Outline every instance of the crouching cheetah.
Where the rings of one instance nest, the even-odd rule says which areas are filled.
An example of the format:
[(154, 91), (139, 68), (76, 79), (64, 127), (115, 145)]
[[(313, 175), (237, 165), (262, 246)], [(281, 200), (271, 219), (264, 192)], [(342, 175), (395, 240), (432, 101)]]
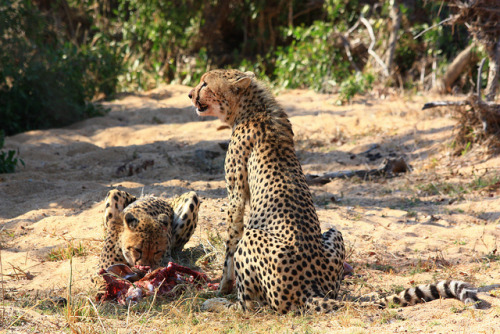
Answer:
[[(234, 70), (214, 70), (203, 74), (200, 83), (188, 94), (200, 116), (215, 116), (233, 128), (225, 162), (226, 183), (228, 194), (228, 237), (226, 243), (226, 255), (220, 287), (220, 293), (230, 292), (235, 281), (238, 297), (237, 307), (247, 310), (259, 305), (265, 305), (282, 314), (294, 310), (315, 310), (321, 312), (331, 312), (342, 304), (335, 300), (339, 291), (345, 255), (342, 233), (333, 228), (322, 234), (310, 191), (300, 164), (295, 153), (292, 128), (285, 112), (265, 86), (254, 78), (254, 73)], [(440, 298), (456, 298), (468, 303), (477, 302), (476, 292), (466, 283), (456, 281), (444, 282), (407, 289), (399, 294), (377, 301), (376, 305), (385, 306), (389, 302), (404, 306)], [(219, 298), (205, 302), (204, 309), (215, 309), (228, 302)], [(243, 222), (246, 201), (250, 206), (249, 218)]]
[(99, 269), (105, 269), (114, 264), (127, 264), (132, 267), (136, 265), (147, 266), (154, 268), (167, 265), (171, 258), (171, 251), (176, 250), (181, 250), (192, 235), (196, 227), (200, 202), (195, 192), (188, 192), (176, 198), (171, 202), (164, 199), (152, 196), (146, 196), (138, 199), (125, 191), (114, 189), (107, 193), (104, 221), (104, 225), (106, 237), (100, 258)]

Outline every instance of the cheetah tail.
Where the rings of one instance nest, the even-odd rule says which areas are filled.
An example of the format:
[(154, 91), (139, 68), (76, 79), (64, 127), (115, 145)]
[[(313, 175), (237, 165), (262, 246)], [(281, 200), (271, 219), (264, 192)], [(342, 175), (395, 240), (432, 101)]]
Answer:
[(440, 281), (436, 283), (424, 285), (420, 285), (415, 287), (409, 288), (401, 292), (378, 300), (373, 302), (361, 303), (363, 305), (377, 305), (382, 308), (384, 308), (390, 305), (408, 306), (442, 298), (454, 298), (459, 300), (468, 305), (471, 305), (475, 308), (480, 308), (481, 301), (477, 296), (478, 290), (468, 283), (454, 280)]
[(313, 296), (308, 298), (307, 302), (305, 304), (305, 310), (310, 311), (324, 313), (329, 313), (337, 310), (342, 307), (346, 306), (347, 302), (337, 300), (326, 297), (317, 296)]
[(353, 306), (366, 307), (371, 307), (375, 306), (381, 308), (385, 308), (392, 305), (405, 307), (442, 298), (452, 298), (457, 299), (474, 308), (481, 308), (483, 301), (477, 297), (478, 289), (465, 282), (453, 280), (449, 281), (440, 281), (433, 284), (421, 285), (407, 289), (401, 292), (375, 301), (355, 303), (346, 301), (341, 301), (321, 296), (316, 296), (310, 297), (306, 304), (306, 309), (313, 311), (324, 313), (332, 312), (349, 304)]

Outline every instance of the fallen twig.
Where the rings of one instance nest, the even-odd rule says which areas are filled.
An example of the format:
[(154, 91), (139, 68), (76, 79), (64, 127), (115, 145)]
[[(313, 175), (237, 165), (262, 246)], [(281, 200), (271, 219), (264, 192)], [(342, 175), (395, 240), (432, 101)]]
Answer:
[(24, 270), (17, 266), (16, 266), (9, 262), (14, 272), (12, 273), (3, 274), (3, 276), (6, 276), (11, 277), (18, 280), (23, 279), (32, 280), (34, 277), (35, 276), (28, 271)]
[(403, 158), (397, 158), (395, 159), (388, 159), (385, 164), (381, 167), (376, 169), (365, 170), (343, 171), (326, 173), (321, 175), (309, 174), (306, 175), (306, 180), (309, 185), (323, 185), (329, 183), (332, 179), (337, 178), (349, 178), (357, 176), (364, 179), (370, 176), (383, 176), (390, 177), (396, 174), (403, 173), (411, 171), (411, 168), (406, 162)]
[(480, 94), (472, 94), (464, 100), (460, 101), (437, 101), (426, 103), (422, 109), (426, 109), (443, 106), (460, 106), (469, 105), (470, 108), (457, 109), (455, 112), (458, 114), (459, 121), (456, 127), (457, 133), (454, 140), (457, 145), (455, 154), (461, 154), (465, 148), (469, 147), (471, 144), (480, 143), (485, 145), (491, 149), (496, 150), (500, 147), (500, 104), (496, 104), (492, 102), (484, 101), (480, 98)]
[(426, 103), (422, 108), (422, 110), (438, 107), (447, 106), (459, 106), (470, 105), (470, 103), (466, 100), (462, 101), (435, 101)]

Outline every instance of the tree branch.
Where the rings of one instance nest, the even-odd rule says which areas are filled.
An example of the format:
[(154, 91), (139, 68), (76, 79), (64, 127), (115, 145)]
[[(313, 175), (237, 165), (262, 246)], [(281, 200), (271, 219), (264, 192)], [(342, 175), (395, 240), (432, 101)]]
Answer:
[(420, 37), (420, 36), (424, 34), (428, 31), (445, 23), (453, 19), (453, 17), (450, 17), (437, 23), (425, 29), (419, 33), (415, 36), (414, 35), (414, 39), (416, 39)]
[(373, 51), (373, 48), (376, 42), (375, 36), (371, 25), (368, 20), (367, 20), (363, 17), (361, 17), (360, 20), (365, 26), (367, 28), (369, 35), (371, 39), (371, 43), (368, 49), (368, 53), (375, 59), (378, 64), (382, 67), (384, 75), (386, 76), (390, 75), (387, 67), (380, 57)]

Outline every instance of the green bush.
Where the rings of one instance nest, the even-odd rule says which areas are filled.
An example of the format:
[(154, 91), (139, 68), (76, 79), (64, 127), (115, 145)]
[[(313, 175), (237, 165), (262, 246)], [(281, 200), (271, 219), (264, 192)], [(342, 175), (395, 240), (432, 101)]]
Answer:
[[(121, 32), (121, 38), (116, 40), (121, 49), (124, 62), (123, 66), (128, 70), (119, 77), (120, 90), (127, 90), (150, 89), (162, 82), (170, 82), (174, 80), (186, 81), (190, 84), (194, 82), (191, 78), (190, 73), (185, 73), (184, 69), (177, 68), (181, 58), (191, 46), (194, 37), (200, 24), (202, 2), (194, 1), (169, 1), (151, 0), (146, 3), (130, 0), (117, 0), (115, 14), (108, 17), (108, 23)], [(197, 63), (195, 69), (203, 68), (203, 64)], [(96, 5), (100, 1), (93, 0)], [(203, 49), (199, 54), (203, 57)]]
[[(24, 162), (23, 160), (16, 157), (17, 152), (14, 150), (10, 150), (6, 152), (0, 151), (0, 174), (5, 173), (11, 173), (15, 172), (15, 169), (18, 164), (19, 163), (23, 165), (24, 167)], [(0, 132), (0, 150), (3, 148), (4, 142), (4, 133), (1, 129)]]
[(375, 78), (371, 73), (363, 74), (358, 72), (350, 76), (341, 83), (339, 89), (339, 103), (349, 102), (353, 98), (355, 94), (362, 94), (371, 89)]
[(118, 56), (98, 42), (95, 46), (81, 48), (62, 39), (58, 31), (54, 30), (49, 18), (38, 10), (29, 0), (14, 1), (6, 0), (0, 6), (0, 106), (0, 119), (2, 119), (2, 129), (8, 135), (28, 130), (61, 126), (92, 116), (100, 114), (100, 110), (88, 102), (99, 92), (109, 94), (115, 91), (120, 63)]
[[(281, 88), (310, 88), (324, 93), (339, 88), (341, 101), (349, 101), (354, 94), (368, 90), (374, 78), (365, 73), (371, 71), (371, 58), (362, 47), (353, 50), (353, 65), (348, 62), (344, 48), (339, 42), (339, 34), (344, 34), (352, 43), (367, 47), (370, 42), (364, 24), (357, 24), (361, 14), (371, 21), (377, 42), (373, 50), (384, 59), (389, 25), (389, 2), (368, 0), (282, 1), (244, 0), (211, 1), (181, 0), (154, 0), (148, 1), (126, 0), (101, 1), (95, 0), (60, 0), (54, 1), (2, 0), (0, 4), (0, 125), (7, 135), (31, 129), (61, 126), (101, 113), (89, 102), (96, 98), (110, 97), (117, 91), (149, 89), (161, 83), (195, 84), (206, 70), (216, 67), (229, 67), (250, 70)], [(418, 0), (413, 3), (401, 4), (402, 19), (394, 61), (395, 73), (408, 85), (420, 77), (421, 68), (430, 73), (432, 60), (437, 59), (440, 68), (470, 41), (464, 27), (457, 27), (455, 33), (447, 25), (434, 28), (415, 40), (413, 36), (449, 15), (449, 9), (438, 3)], [(397, 80), (381, 80), (381, 84), (394, 84)], [(354, 67), (360, 68), (362, 75), (354, 74)]]
[(284, 47), (279, 47), (275, 54), (276, 63), (274, 73), (276, 85), (285, 88), (303, 88), (308, 87), (318, 91), (326, 92), (330, 90), (332, 86), (349, 76), (350, 72), (349, 67), (349, 63), (343, 60), (342, 55), (335, 47), (331, 40), (334, 31), (333, 24), (325, 22), (317, 21), (312, 25), (307, 27), (298, 27), (286, 29), (285, 33), (292, 38), (291, 44)]

